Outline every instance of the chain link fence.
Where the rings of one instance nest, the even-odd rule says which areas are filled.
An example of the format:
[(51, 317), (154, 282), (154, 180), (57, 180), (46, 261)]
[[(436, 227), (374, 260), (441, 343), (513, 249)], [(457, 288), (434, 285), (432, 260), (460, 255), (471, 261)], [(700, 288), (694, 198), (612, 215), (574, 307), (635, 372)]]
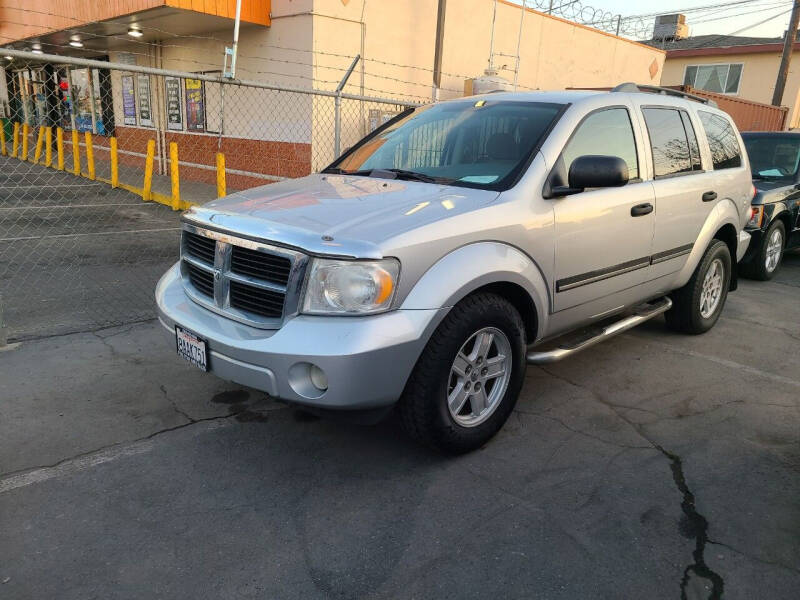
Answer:
[(334, 91), (296, 89), (257, 82), (224, 80), (218, 73), (189, 73), (8, 50), (14, 60), (5, 69), (8, 99), (0, 129), (0, 306), (0, 342), (89, 330), (154, 318), (153, 291), (158, 278), (178, 257), (179, 211), (237, 191), (306, 175), (327, 166), (340, 152), (410, 105), (408, 101), (360, 96)]

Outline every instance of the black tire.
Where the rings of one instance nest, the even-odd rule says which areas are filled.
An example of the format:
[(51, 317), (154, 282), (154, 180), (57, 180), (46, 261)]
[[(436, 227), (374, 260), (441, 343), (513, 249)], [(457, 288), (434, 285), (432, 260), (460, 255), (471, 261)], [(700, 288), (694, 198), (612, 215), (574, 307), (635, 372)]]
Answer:
[[(747, 263), (740, 264), (742, 274), (748, 278), (763, 281), (770, 280), (777, 272), (780, 266), (785, 245), (786, 237), (785, 226), (780, 219), (776, 219), (767, 229), (762, 239), (758, 250)], [(780, 253), (774, 267), (770, 270), (767, 266), (767, 258), (769, 242), (776, 230), (780, 232), (781, 242)]]
[[(671, 309), (665, 313), (667, 326), (672, 330), (690, 334), (701, 334), (711, 329), (717, 321), (724, 306), (730, 284), (732, 265), (731, 256), (728, 247), (723, 241), (713, 240), (707, 249), (689, 281), (686, 285), (670, 294), (673, 305)], [(717, 305), (711, 314), (704, 317), (701, 313), (701, 304), (704, 279), (711, 266), (717, 259), (721, 262), (723, 270), (721, 291)]]
[[(516, 308), (504, 298), (496, 294), (479, 292), (462, 300), (449, 313), (435, 331), (421, 355), (408, 381), (398, 405), (401, 420), (405, 430), (416, 440), (450, 454), (459, 454), (479, 448), (495, 435), (511, 414), (524, 381), (526, 362), (526, 344), (524, 324)], [(504, 334), (511, 347), (511, 371), (506, 391), (486, 420), (473, 426), (464, 426), (455, 420), (448, 407), (447, 397), (452, 375), (451, 368), (458, 353), (477, 331), (487, 327), (496, 328)]]

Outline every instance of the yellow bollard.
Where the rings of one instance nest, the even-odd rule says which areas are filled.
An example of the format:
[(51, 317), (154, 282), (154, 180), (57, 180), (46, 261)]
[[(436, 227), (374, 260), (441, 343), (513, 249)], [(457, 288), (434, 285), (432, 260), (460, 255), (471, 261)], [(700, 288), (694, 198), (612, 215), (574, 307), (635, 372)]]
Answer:
[(80, 176), (81, 172), (80, 169), (80, 152), (79, 139), (77, 130), (73, 129), (72, 132), (72, 145), (73, 167), (73, 174)]
[(177, 143), (171, 141), (169, 146), (170, 156), (171, 191), (172, 206), (173, 210), (180, 210), (179, 170), (178, 157), (178, 148)]
[(5, 131), (4, 123), (0, 121), (0, 152), (2, 156), (6, 156), (7, 154), (6, 146)]
[(26, 162), (28, 153), (28, 147), (29, 125), (24, 122), (22, 130), (22, 150), (20, 159)]
[(41, 157), (43, 147), (44, 137), (44, 132), (45, 128), (40, 126), (35, 150), (33, 162), (37, 165)]
[(45, 166), (48, 167), (52, 166), (52, 127), (49, 126), (45, 128)]
[(11, 156), (16, 158), (18, 154), (19, 144), (19, 123), (14, 121), (13, 134), (13, 143), (12, 152)]
[(118, 161), (118, 149), (116, 137), (110, 137), (110, 157), (111, 179), (112, 188), (117, 188), (119, 184)]
[(218, 198), (224, 197), (226, 194), (226, 182), (225, 159), (224, 154), (219, 151), (216, 155), (217, 194)]
[(95, 167), (93, 150), (92, 133), (86, 130), (85, 135), (87, 162), (88, 178), (91, 180), (95, 180)]
[(56, 139), (57, 141), (57, 169), (63, 172), (64, 168), (64, 155), (63, 134), (63, 130), (61, 127), (57, 127), (56, 133), (57, 133)]
[(153, 165), (155, 149), (155, 140), (148, 140), (145, 168), (142, 196), (143, 201), (150, 201), (151, 199), (152, 178), (153, 170)]

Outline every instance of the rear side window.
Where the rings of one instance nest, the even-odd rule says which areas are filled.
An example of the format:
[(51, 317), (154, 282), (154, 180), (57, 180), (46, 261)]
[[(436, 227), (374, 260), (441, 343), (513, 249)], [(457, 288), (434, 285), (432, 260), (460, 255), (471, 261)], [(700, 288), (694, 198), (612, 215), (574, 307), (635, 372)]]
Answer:
[(660, 108), (644, 108), (642, 110), (649, 136), (652, 152), (655, 177), (663, 177), (692, 172), (701, 169), (698, 144), (695, 133), (688, 116), (682, 111), (676, 109)]
[(590, 114), (578, 127), (562, 152), (565, 170), (567, 174), (573, 161), (577, 158), (584, 155), (597, 155), (614, 156), (624, 159), (628, 166), (629, 179), (637, 179), (639, 175), (636, 147), (631, 123), (627, 110), (623, 108), (609, 108)]
[(705, 131), (711, 152), (714, 170), (740, 167), (742, 163), (741, 152), (734, 128), (727, 119), (715, 114), (702, 111), (698, 111), (702, 125)]

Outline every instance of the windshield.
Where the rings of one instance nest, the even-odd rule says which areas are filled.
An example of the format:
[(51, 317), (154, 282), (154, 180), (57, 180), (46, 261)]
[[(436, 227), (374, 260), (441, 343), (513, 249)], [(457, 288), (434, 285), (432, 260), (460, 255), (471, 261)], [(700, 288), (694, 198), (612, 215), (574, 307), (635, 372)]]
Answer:
[(563, 105), (545, 103), (481, 100), (444, 103), (418, 108), (390, 123), (352, 148), (323, 172), (348, 173), (420, 180), (487, 189), (505, 189), (512, 185), (534, 151), (538, 148), (545, 133), (556, 118)]
[(753, 178), (770, 179), (794, 179), (797, 172), (800, 159), (800, 136), (768, 135), (758, 135), (746, 134), (743, 138), (749, 157)]

